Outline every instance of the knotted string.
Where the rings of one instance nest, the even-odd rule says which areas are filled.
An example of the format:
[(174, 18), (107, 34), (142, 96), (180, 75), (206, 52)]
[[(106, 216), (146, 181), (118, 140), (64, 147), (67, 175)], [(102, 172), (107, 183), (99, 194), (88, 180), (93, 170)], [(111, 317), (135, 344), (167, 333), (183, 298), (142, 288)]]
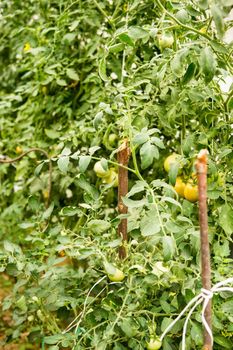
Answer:
[(205, 316), (205, 311), (207, 306), (209, 302), (213, 297), (213, 295), (222, 292), (228, 291), (233, 293), (233, 287), (225, 286), (233, 282), (233, 277), (232, 277), (216, 284), (209, 290), (202, 288), (201, 293), (192, 299), (177, 317), (165, 330), (160, 338), (161, 341), (186, 312), (191, 306), (191, 308), (186, 318), (183, 329), (182, 338), (182, 350), (185, 350), (186, 346), (186, 335), (188, 323), (193, 313), (197, 306), (203, 303), (202, 312), (201, 311), (202, 322), (204, 327), (208, 333), (211, 339), (211, 341), (213, 346), (213, 336), (212, 331), (207, 322)]

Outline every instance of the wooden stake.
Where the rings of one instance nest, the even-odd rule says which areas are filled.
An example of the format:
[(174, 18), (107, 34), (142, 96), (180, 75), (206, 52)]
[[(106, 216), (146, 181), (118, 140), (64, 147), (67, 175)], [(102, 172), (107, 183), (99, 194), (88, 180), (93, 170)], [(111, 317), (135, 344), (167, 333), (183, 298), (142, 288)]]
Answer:
[[(127, 206), (125, 206), (122, 200), (122, 196), (123, 198), (128, 192), (128, 170), (120, 166), (121, 164), (125, 167), (129, 166), (128, 165), (130, 154), (130, 149), (128, 145), (128, 141), (124, 139), (124, 141), (119, 148), (117, 155), (117, 160), (119, 165), (118, 170), (118, 210), (119, 214), (127, 214), (128, 210)], [(122, 218), (118, 227), (118, 232), (119, 236), (121, 236), (123, 241), (122, 245), (119, 249), (119, 257), (122, 259), (126, 258), (127, 254), (126, 249), (124, 243), (126, 243), (128, 238), (127, 231), (127, 220), (128, 219), (124, 218), (123, 219)]]
[[(201, 255), (202, 277), (202, 284), (204, 289), (211, 290), (211, 273), (210, 254), (208, 234), (208, 226), (207, 203), (207, 150), (204, 149), (199, 152), (196, 163), (197, 176), (198, 182), (199, 204), (199, 220), (200, 224), (201, 246)], [(212, 344), (211, 339), (207, 331), (204, 329), (203, 337), (204, 343), (203, 350), (212, 350)], [(210, 329), (212, 328), (211, 323), (211, 301), (209, 301), (205, 313), (205, 317)]]

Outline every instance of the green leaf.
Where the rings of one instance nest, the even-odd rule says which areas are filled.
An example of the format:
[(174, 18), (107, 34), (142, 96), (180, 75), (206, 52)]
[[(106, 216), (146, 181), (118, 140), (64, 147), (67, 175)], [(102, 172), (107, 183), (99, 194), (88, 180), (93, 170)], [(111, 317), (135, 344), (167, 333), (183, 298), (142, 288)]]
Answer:
[(226, 234), (231, 235), (233, 232), (233, 210), (230, 205), (226, 204), (224, 205), (223, 205), (218, 208), (219, 214), (219, 223), (221, 227), (222, 227)]
[(116, 268), (115, 266), (106, 261), (104, 263), (104, 268), (107, 274), (109, 275), (113, 275), (115, 274), (117, 269)]
[(74, 206), (66, 206), (68, 207), (63, 207), (61, 211), (61, 215), (64, 216), (73, 216), (80, 213), (80, 209)]
[(99, 75), (101, 79), (105, 82), (107, 82), (109, 80), (106, 73), (106, 59), (104, 58), (102, 58), (99, 63)]
[(195, 322), (193, 322), (192, 325), (190, 333), (193, 340), (194, 340), (195, 344), (201, 346), (202, 344), (202, 333), (203, 333), (201, 325)]
[(45, 134), (51, 139), (56, 139), (60, 137), (60, 133), (52, 129), (45, 129)]
[(225, 349), (233, 350), (232, 349), (232, 341), (221, 335), (215, 335), (214, 338), (214, 342), (219, 345)]
[(185, 48), (177, 52), (174, 57), (171, 61), (170, 65), (173, 73), (176, 77), (180, 78), (185, 75), (186, 67), (185, 61), (188, 54), (189, 50)]
[(153, 163), (153, 159), (155, 158), (157, 159), (159, 158), (159, 154), (158, 149), (156, 146), (151, 144), (150, 141), (146, 141), (148, 142), (144, 143), (140, 150), (141, 164), (142, 169), (146, 169), (147, 168)]
[(54, 203), (51, 203), (51, 204), (46, 210), (43, 214), (42, 216), (42, 220), (47, 220), (51, 215), (53, 211), (54, 207)]
[(149, 140), (149, 136), (146, 131), (145, 132), (141, 132), (135, 135), (135, 137), (133, 139), (133, 144), (136, 145), (140, 145), (148, 141)]
[(186, 84), (194, 77), (196, 69), (196, 65), (193, 63), (189, 64), (189, 65), (183, 77), (183, 84)]
[(123, 203), (129, 208), (137, 208), (142, 207), (148, 203), (149, 202), (145, 199), (137, 200), (133, 200), (129, 198), (125, 197), (123, 197)]
[(55, 344), (61, 341), (64, 337), (62, 334), (55, 334), (57, 335), (48, 336), (47, 335), (44, 339), (45, 344)]
[(128, 191), (127, 197), (130, 197), (137, 193), (141, 192), (145, 190), (146, 184), (144, 181), (137, 181), (133, 186), (129, 192)]
[(130, 318), (125, 318), (119, 324), (122, 330), (126, 335), (129, 338), (131, 338), (135, 336), (137, 332), (137, 328), (135, 322)]
[(111, 228), (111, 223), (103, 220), (102, 220), (95, 219), (88, 222), (87, 227), (92, 231), (97, 234), (101, 234), (107, 231)]
[(133, 26), (128, 28), (128, 33), (130, 37), (134, 40), (143, 39), (149, 37), (149, 33), (145, 30), (140, 27), (136, 26)]
[(76, 81), (79, 81), (79, 77), (78, 75), (73, 68), (70, 68), (66, 70), (66, 73), (69, 78)]
[(132, 39), (131, 40), (130, 36), (125, 33), (123, 33), (119, 35), (118, 38), (124, 43), (132, 47), (134, 47), (134, 43)]
[(76, 179), (76, 181), (77, 185), (90, 195), (93, 199), (97, 200), (99, 196), (99, 193), (97, 189), (88, 182), (82, 174)]
[(205, 80), (206, 82), (210, 82), (213, 78), (214, 77), (217, 65), (216, 58), (215, 60), (214, 54), (210, 47), (205, 47), (205, 48), (201, 50), (200, 57), (199, 61), (201, 69), (205, 76)]
[(152, 207), (151, 209), (146, 212), (146, 213), (142, 218), (140, 223), (140, 227), (142, 235), (143, 236), (151, 236), (156, 234), (160, 232), (160, 223), (157, 211), (156, 211), (155, 207)]
[(64, 173), (66, 173), (67, 172), (70, 160), (68, 156), (63, 156), (59, 158), (57, 162), (58, 166), (58, 167), (60, 170), (61, 171)]
[(79, 169), (81, 173), (85, 172), (89, 165), (91, 160), (91, 156), (80, 156), (79, 159)]
[(215, 4), (211, 6), (211, 13), (213, 17), (213, 18), (217, 31), (219, 37), (222, 38), (224, 34), (225, 30), (223, 15), (223, 14), (220, 8), (217, 4)]
[(169, 236), (165, 236), (162, 238), (163, 250), (163, 254), (165, 261), (171, 260), (175, 253), (176, 249), (176, 244), (173, 238)]
[(223, 303), (222, 302), (221, 308), (223, 312), (228, 314), (231, 315), (233, 314), (233, 300), (228, 300), (230, 301), (227, 301)]
[(119, 43), (108, 47), (108, 51), (111, 52), (115, 53), (120, 52), (124, 50), (125, 46), (123, 43)]
[(59, 86), (66, 86), (67, 84), (65, 80), (63, 79), (58, 78), (56, 81)]

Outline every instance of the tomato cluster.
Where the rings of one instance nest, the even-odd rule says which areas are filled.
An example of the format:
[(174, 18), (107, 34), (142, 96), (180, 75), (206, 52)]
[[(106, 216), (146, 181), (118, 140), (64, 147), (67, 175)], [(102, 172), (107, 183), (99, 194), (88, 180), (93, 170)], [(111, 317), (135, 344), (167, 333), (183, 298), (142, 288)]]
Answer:
[(112, 167), (108, 169), (104, 169), (103, 165), (102, 165), (101, 161), (97, 161), (94, 166), (94, 172), (96, 173), (97, 177), (101, 178), (103, 183), (111, 185), (113, 187), (117, 187), (118, 185), (118, 175), (114, 167)]
[[(196, 183), (195, 182), (196, 178), (196, 174), (192, 174), (191, 178), (190, 178), (186, 181), (184, 181), (183, 177), (179, 175), (176, 179), (176, 182), (174, 188), (178, 195), (183, 198), (191, 202), (196, 202), (198, 199), (198, 187)], [(164, 168), (168, 173), (174, 164), (178, 163), (179, 169), (180, 171), (182, 167), (182, 158), (179, 154), (173, 153), (173, 154), (167, 157), (164, 162)]]

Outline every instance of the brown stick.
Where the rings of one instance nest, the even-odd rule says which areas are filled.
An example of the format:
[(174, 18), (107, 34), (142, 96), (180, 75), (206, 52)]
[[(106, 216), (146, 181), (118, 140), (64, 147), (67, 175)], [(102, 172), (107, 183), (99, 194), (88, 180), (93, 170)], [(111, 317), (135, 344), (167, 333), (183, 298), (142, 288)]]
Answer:
[[(207, 204), (207, 150), (201, 150), (198, 155), (196, 163), (197, 176), (198, 180), (199, 206), (199, 220), (200, 224), (201, 244), (201, 254), (202, 276), (202, 284), (204, 289), (211, 290), (211, 273), (210, 254), (208, 234), (208, 227)], [(212, 350), (212, 344), (211, 339), (207, 331), (205, 329), (203, 333), (203, 337), (204, 343), (203, 350)], [(205, 317), (208, 324), (210, 328), (212, 323), (211, 318), (211, 301), (209, 301), (205, 313)]]
[(26, 151), (17, 157), (12, 159), (8, 158), (0, 159), (0, 163), (10, 164), (16, 162), (20, 160), (25, 156), (31, 152), (39, 152), (45, 155), (49, 162), (49, 172), (48, 191), (48, 197), (46, 201), (46, 207), (48, 207), (50, 203), (51, 194), (52, 188), (52, 162), (47, 152), (42, 149), (38, 148), (34, 147), (36, 148), (32, 148), (27, 151)]
[[(127, 206), (124, 205), (122, 198), (123, 197), (128, 193), (128, 170), (120, 166), (121, 165), (127, 167), (129, 161), (130, 151), (127, 140), (125, 140), (119, 148), (117, 155), (117, 160), (119, 165), (118, 172), (118, 212), (121, 214), (127, 214), (128, 210)], [(127, 242), (128, 237), (127, 232), (127, 220), (128, 219), (124, 218), (120, 221), (118, 228), (118, 232), (119, 236), (121, 236), (123, 241), (122, 245), (119, 249), (119, 257), (122, 259), (126, 258), (127, 254), (125, 244), (123, 243)]]

